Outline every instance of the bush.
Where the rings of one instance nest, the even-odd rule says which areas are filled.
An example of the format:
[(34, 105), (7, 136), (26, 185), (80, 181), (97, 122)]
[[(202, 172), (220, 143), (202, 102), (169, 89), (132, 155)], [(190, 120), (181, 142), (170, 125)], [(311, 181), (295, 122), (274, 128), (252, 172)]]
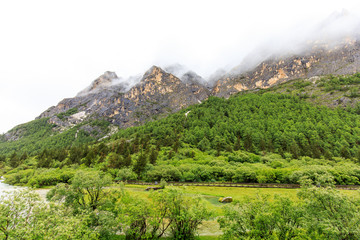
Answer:
[(123, 181), (133, 181), (137, 180), (137, 176), (136, 173), (135, 173), (129, 168), (122, 168), (124, 169), (119, 169), (116, 176), (115, 180), (120, 181), (118, 180)]
[(175, 166), (169, 165), (161, 165), (159, 166), (155, 166), (151, 169), (146, 172), (145, 177), (147, 181), (159, 181), (162, 179), (164, 179), (166, 181), (179, 181), (181, 178), (181, 172)]

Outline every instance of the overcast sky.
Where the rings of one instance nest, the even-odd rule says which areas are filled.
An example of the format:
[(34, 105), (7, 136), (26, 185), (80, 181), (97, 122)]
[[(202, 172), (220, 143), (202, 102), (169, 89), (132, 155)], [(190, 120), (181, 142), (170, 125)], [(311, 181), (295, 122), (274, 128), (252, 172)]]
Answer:
[(16, 125), (32, 120), (49, 107), (56, 104), (64, 98), (74, 96), (105, 71), (115, 71), (117, 75), (125, 77), (142, 73), (153, 65), (165, 66), (176, 63), (183, 64), (205, 77), (220, 68), (228, 68), (238, 65), (244, 57), (255, 48), (265, 42), (281, 42), (284, 38), (291, 42), (287, 35), (295, 34), (292, 30), (320, 22), (334, 12), (346, 9), (352, 13), (359, 14), (360, 2), (356, 1), (317, 1), (313, 0), (289, 1), (250, 0), (246, 1), (209, 1), (183, 0), (179, 1), (163, 0), (125, 1), (55, 0), (0, 0), (0, 108), (1, 112), (0, 125), (0, 133), (8, 131)]

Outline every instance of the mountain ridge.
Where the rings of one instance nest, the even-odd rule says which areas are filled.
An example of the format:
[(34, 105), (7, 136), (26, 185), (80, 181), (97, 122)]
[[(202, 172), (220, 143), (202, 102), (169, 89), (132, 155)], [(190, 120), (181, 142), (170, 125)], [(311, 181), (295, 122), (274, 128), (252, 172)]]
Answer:
[[(126, 128), (140, 125), (146, 122), (158, 119), (192, 105), (200, 103), (211, 96), (227, 98), (236, 93), (248, 91), (256, 91), (256, 89), (267, 89), (295, 79), (306, 79), (310, 81), (319, 81), (321, 76), (330, 74), (339, 75), (357, 73), (360, 66), (360, 45), (359, 41), (351, 40), (342, 45), (329, 48), (320, 44), (304, 54), (291, 56), (270, 58), (262, 62), (253, 69), (243, 72), (237, 73), (236, 69), (219, 77), (214, 86), (209, 85), (203, 78), (194, 72), (183, 69), (176, 74), (176, 70), (180, 66), (175, 66), (167, 71), (157, 66), (153, 66), (140, 78), (136, 79), (136, 84), (132, 86), (113, 72), (108, 71), (94, 80), (88, 87), (81, 91), (74, 98), (65, 98), (56, 105), (51, 107), (39, 115), (36, 119), (38, 120), (46, 118), (48, 124), (52, 126), (54, 134), (65, 132), (76, 127), (76, 137), (79, 131), (95, 140), (108, 136), (119, 128)], [(331, 97), (331, 102), (326, 103), (327, 106), (354, 106), (358, 98), (347, 97), (349, 94), (356, 95), (356, 85), (351, 88), (352, 93), (347, 90)], [(16, 141), (25, 135), (19, 130), (14, 131), (10, 130), (2, 137), (4, 141)], [(326, 92), (321, 98), (329, 98), (331, 92)], [(309, 96), (316, 98), (315, 94), (309, 91)], [(294, 91), (300, 96), (304, 93)], [(312, 77), (319, 78), (310, 80)]]

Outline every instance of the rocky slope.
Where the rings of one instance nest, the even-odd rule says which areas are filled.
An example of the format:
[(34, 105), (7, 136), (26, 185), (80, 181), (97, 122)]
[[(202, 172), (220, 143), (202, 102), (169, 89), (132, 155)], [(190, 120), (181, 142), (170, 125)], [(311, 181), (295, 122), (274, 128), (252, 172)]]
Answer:
[(240, 91), (249, 90), (257, 88), (268, 88), (276, 84), (282, 83), (293, 79), (304, 78), (309, 78), (315, 76), (320, 76), (330, 74), (338, 75), (355, 73), (360, 70), (360, 42), (353, 39), (347, 39), (342, 42), (333, 46), (329, 46), (326, 44), (313, 44), (311, 49), (301, 54), (284, 57), (274, 57), (262, 62), (252, 70), (241, 73), (229, 73), (220, 78), (215, 85), (212, 91), (212, 95), (222, 97), (228, 97), (232, 94), (236, 93)]
[(210, 91), (199, 82), (199, 77), (194, 73), (189, 73), (185, 76), (187, 81), (182, 81), (174, 75), (166, 72), (159, 67), (153, 66), (143, 76), (139, 83), (126, 92), (126, 87), (122, 83), (116, 84), (118, 78), (115, 73), (107, 72), (94, 81), (89, 87), (82, 91), (75, 97), (62, 100), (58, 105), (50, 108), (41, 114), (38, 118), (50, 117), (49, 123), (65, 128), (79, 123), (87, 119), (105, 119), (117, 126), (124, 128), (137, 125), (153, 118), (159, 115), (177, 111), (190, 105), (198, 103), (205, 99), (210, 95)]

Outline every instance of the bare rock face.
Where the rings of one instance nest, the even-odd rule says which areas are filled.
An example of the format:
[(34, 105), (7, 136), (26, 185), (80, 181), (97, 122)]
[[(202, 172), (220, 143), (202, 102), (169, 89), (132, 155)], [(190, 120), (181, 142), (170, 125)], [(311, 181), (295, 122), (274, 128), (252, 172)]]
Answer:
[(276, 84), (282, 83), (293, 79), (306, 78), (330, 74), (338, 75), (355, 73), (360, 70), (360, 42), (353, 40), (349, 40), (339, 45), (330, 47), (325, 44), (317, 45), (313, 45), (312, 50), (301, 55), (285, 57), (278, 57), (266, 60), (252, 70), (238, 74), (227, 74), (220, 78), (215, 85), (212, 91), (212, 95), (223, 97), (228, 97), (233, 94), (241, 91), (259, 88), (268, 88)]
[(91, 85), (85, 89), (83, 91), (79, 92), (77, 96), (84, 96), (91, 93), (95, 93), (96, 91), (100, 91), (107, 88), (111, 87), (114, 83), (114, 79), (115, 80), (119, 79), (117, 75), (113, 72), (108, 71), (101, 75), (100, 77), (93, 81)]
[[(50, 117), (49, 122), (58, 126), (65, 127), (71, 126), (79, 123), (87, 119), (105, 119), (121, 128), (131, 127), (152, 119), (157, 115), (166, 114), (177, 111), (190, 105), (198, 103), (208, 97), (210, 93), (206, 87), (196, 82), (185, 83), (178, 78), (171, 74), (166, 72), (159, 67), (153, 66), (143, 76), (139, 83), (134, 86), (125, 92), (125, 87), (120, 84), (114, 84), (114, 80), (118, 79), (115, 73), (107, 72), (94, 81), (88, 88), (82, 91), (75, 97), (62, 100), (58, 105), (50, 108), (37, 118)], [(59, 114), (65, 115), (59, 120)], [(73, 114), (65, 114), (69, 112)]]
[(208, 82), (194, 72), (190, 71), (187, 71), (181, 78), (182, 82), (189, 88), (198, 99), (206, 99), (210, 94), (211, 87)]

